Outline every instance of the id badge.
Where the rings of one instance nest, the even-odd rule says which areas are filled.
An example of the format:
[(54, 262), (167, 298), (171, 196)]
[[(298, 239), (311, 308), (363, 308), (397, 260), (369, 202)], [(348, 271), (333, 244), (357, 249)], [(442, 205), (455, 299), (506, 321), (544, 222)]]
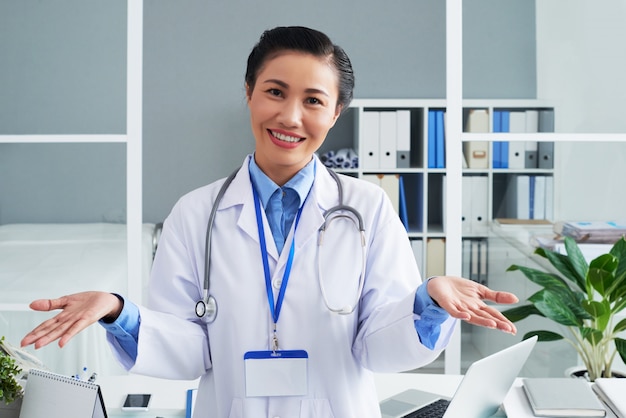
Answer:
[(246, 397), (283, 396), (300, 396), (308, 394), (308, 380), (307, 376), (308, 362), (308, 353), (303, 350), (282, 350), (278, 351), (253, 351), (245, 353), (244, 358), (246, 393)]

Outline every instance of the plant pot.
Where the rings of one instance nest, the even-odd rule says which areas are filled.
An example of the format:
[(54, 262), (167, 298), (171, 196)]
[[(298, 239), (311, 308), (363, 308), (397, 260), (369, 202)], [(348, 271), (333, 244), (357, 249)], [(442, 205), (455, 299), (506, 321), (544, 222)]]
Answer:
[[(587, 369), (582, 366), (575, 366), (569, 368), (565, 370), (565, 377), (579, 378), (589, 380)], [(613, 378), (626, 378), (626, 374), (622, 372), (613, 370), (611, 374)]]
[(0, 401), (0, 418), (19, 418), (21, 408), (22, 404), (22, 398), (18, 398), (13, 402), (7, 405), (4, 401)]

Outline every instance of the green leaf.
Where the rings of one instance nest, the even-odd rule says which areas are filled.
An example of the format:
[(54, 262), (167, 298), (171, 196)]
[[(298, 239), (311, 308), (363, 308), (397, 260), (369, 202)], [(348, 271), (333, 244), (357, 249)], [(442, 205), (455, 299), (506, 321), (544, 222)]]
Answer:
[(525, 305), (519, 306), (502, 311), (503, 315), (512, 322), (516, 322), (526, 318), (531, 315), (535, 315), (544, 316), (534, 305)]
[(562, 325), (580, 327), (583, 323), (583, 319), (591, 319), (591, 317), (580, 305), (580, 303), (574, 294), (570, 290), (566, 291), (559, 291), (544, 289), (528, 298), (528, 301), (534, 304), (537, 309), (546, 317)]
[(584, 327), (580, 329), (581, 335), (584, 339), (590, 342), (592, 346), (596, 345), (601, 341), (603, 337), (603, 333), (600, 331), (596, 329), (585, 327)]
[(609, 252), (619, 260), (619, 264), (616, 273), (617, 278), (621, 276), (626, 276), (626, 237), (622, 237), (615, 243)]
[(622, 331), (626, 330), (626, 318), (624, 319), (623, 319), (616, 324), (613, 330), (614, 333), (618, 333)]
[(600, 295), (606, 295), (606, 290), (611, 287), (615, 279), (615, 272), (618, 266), (618, 259), (610, 254), (603, 254), (591, 261), (587, 275), (587, 280)]
[(538, 342), (542, 342), (555, 341), (563, 339), (564, 337), (557, 333), (551, 331), (541, 330), (533, 331), (526, 333), (523, 337), (523, 341), (534, 336), (538, 336)]
[(556, 288), (566, 289), (568, 290), (570, 289), (566, 282), (561, 278), (559, 276), (535, 269), (523, 266), (517, 265), (512, 265), (506, 271), (511, 271), (518, 270), (524, 274), (528, 279), (542, 287), (551, 289)]
[(616, 349), (620, 356), (622, 360), (622, 361), (626, 363), (626, 340), (619, 338), (615, 338), (615, 343)]
[(593, 318), (597, 318), (603, 315), (607, 312), (607, 308), (606, 304), (604, 304), (598, 301), (592, 301), (584, 300), (581, 305), (584, 310), (590, 314)]
[(580, 251), (575, 241), (570, 237), (566, 237), (565, 242), (566, 250), (568, 254), (567, 256), (553, 251), (549, 251), (539, 248), (535, 250), (535, 253), (544, 257), (567, 279), (574, 283), (578, 288), (584, 292), (586, 292), (586, 285), (585, 278), (587, 273), (588, 267), (586, 260)]

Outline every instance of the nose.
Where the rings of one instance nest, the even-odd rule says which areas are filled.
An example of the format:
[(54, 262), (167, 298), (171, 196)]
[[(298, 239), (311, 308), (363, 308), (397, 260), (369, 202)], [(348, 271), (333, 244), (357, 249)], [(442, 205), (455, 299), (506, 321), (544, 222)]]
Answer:
[(303, 113), (301, 105), (297, 100), (285, 100), (279, 111), (279, 113), (277, 116), (277, 121), (283, 125), (287, 127), (298, 127), (301, 123)]

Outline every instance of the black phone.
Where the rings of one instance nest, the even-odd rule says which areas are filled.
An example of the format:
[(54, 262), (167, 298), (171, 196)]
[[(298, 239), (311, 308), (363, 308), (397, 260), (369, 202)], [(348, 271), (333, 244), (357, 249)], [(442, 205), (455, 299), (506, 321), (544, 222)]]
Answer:
[(121, 409), (129, 411), (146, 411), (148, 410), (151, 398), (151, 394), (127, 394), (125, 400)]

